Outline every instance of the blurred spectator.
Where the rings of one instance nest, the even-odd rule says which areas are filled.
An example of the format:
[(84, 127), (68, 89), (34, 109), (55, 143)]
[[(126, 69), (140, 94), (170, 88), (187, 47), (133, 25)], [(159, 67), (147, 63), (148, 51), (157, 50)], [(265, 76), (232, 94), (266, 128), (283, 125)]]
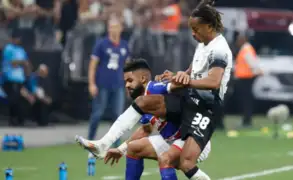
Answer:
[(160, 25), (159, 29), (163, 32), (165, 36), (173, 36), (177, 34), (179, 30), (179, 28), (181, 21), (181, 10), (179, 4), (174, 0), (163, 0), (163, 7), (160, 9), (155, 9), (155, 13), (160, 19)]
[(4, 90), (7, 95), (8, 99), (10, 115), (9, 120), (9, 125), (24, 125), (24, 118), (23, 99), (20, 91), (23, 86), (26, 79), (26, 74), (29, 74), (30, 68), (26, 51), (21, 47), (21, 40), (19, 34), (16, 30), (12, 32), (11, 42), (4, 47), (3, 52), (3, 58), (2, 67), (4, 82), (3, 86)]
[(79, 0), (79, 20), (82, 22), (87, 22), (89, 21), (98, 20), (99, 16), (100, 15), (102, 10), (102, 5), (98, 2), (100, 1), (92, 0)]
[(55, 2), (56, 3), (59, 1), (57, 0), (34, 0), (38, 8), (38, 14), (41, 16), (49, 17), (53, 17), (54, 13)]
[(113, 114), (113, 119), (115, 119), (123, 112), (125, 96), (124, 87), (123, 68), (126, 61), (129, 55), (128, 46), (127, 42), (121, 39), (122, 25), (119, 20), (113, 18), (108, 21), (108, 37), (101, 39), (97, 40), (91, 58), (89, 66), (88, 76), (89, 80), (89, 92), (93, 99), (92, 104), (92, 113), (90, 119), (90, 124), (88, 138), (92, 140), (95, 138), (96, 132), (100, 119), (109, 103)]
[(24, 5), (23, 5), (21, 0), (2, 0), (2, 6), (4, 10), (6, 18), (11, 21), (12, 20), (14, 20), (23, 14)]
[(244, 33), (240, 33), (237, 38), (236, 42), (238, 47), (240, 49), (236, 58), (235, 68), (234, 72), (236, 80), (235, 85), (235, 90), (238, 95), (239, 100), (238, 103), (241, 107), (241, 111), (243, 120), (243, 125), (246, 127), (250, 127), (252, 122), (253, 108), (253, 94), (252, 89), (253, 83), (255, 79), (258, 75), (262, 75), (262, 71), (260, 68), (256, 52), (253, 46), (248, 42), (248, 36)]
[(51, 97), (47, 95), (44, 88), (42, 87), (41, 86), (40, 81), (48, 76), (49, 71), (47, 66), (45, 64), (41, 64), (37, 70), (36, 72), (30, 74), (27, 81), (26, 86), (21, 89), (21, 93), (32, 105), (32, 110), (33, 120), (36, 121), (39, 126), (44, 126), (48, 125), (49, 121), (48, 119), (49, 115), (49, 106), (51, 105), (52, 101)]
[(58, 42), (60, 38), (61, 43), (63, 46), (64, 47), (66, 42), (67, 32), (68, 32), (73, 29), (76, 23), (76, 21), (78, 17), (78, 5), (76, 1), (77, 0), (66, 0), (62, 2), (60, 13), (60, 19), (58, 25), (57, 38)]

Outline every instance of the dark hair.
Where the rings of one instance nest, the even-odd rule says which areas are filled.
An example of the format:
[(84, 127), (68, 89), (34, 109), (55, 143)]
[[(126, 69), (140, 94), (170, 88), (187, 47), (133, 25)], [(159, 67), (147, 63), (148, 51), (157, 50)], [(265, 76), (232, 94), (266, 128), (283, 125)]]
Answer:
[(133, 59), (129, 62), (125, 64), (124, 71), (124, 72), (128, 72), (135, 71), (141, 69), (145, 69), (151, 71), (151, 70), (146, 60), (141, 58), (137, 58), (139, 59)]
[(215, 0), (201, 0), (197, 6), (193, 11), (191, 15), (191, 17), (195, 17), (200, 18), (201, 21), (210, 25), (218, 32), (224, 31), (223, 30), (223, 26), (221, 17), (221, 13), (217, 11), (213, 5), (215, 2)]

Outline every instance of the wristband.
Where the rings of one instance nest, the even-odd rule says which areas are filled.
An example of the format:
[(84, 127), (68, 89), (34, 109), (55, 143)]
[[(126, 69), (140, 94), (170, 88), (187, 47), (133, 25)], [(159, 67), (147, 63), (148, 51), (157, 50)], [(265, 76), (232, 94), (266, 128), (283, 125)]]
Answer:
[(121, 153), (125, 155), (127, 151), (127, 148), (128, 146), (126, 142), (123, 143), (117, 148)]

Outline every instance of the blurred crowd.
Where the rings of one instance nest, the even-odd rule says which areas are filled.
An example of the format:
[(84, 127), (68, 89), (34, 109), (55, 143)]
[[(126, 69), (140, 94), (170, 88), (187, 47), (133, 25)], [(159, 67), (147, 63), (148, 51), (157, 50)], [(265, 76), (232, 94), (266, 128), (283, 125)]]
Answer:
[[(108, 0), (29, 0), (0, 0), (1, 4), (0, 19), (1, 28), (5, 26), (11, 28), (19, 27), (24, 29), (31, 28), (37, 29), (41, 32), (46, 30), (47, 32), (53, 31), (56, 40), (64, 45), (66, 40), (66, 34), (76, 26), (80, 24), (91, 24), (91, 26), (101, 27), (101, 23), (107, 20), (111, 16), (115, 15), (121, 18), (126, 28), (139, 27), (148, 27), (154, 30), (161, 31), (169, 31), (176, 32), (176, 28), (187, 25), (187, 19), (190, 12), (197, 2), (196, 0), (178, 1), (180, 0)], [(165, 20), (162, 16), (170, 16), (168, 23), (164, 22)], [(5, 38), (2, 32), (2, 39)]]

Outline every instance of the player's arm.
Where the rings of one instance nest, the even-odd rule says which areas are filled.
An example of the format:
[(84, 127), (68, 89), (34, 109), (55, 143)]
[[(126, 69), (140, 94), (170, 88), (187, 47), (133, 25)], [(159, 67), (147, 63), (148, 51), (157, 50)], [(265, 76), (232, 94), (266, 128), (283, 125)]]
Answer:
[(195, 80), (190, 80), (189, 85), (189, 87), (193, 88), (200, 89), (210, 90), (217, 89), (220, 87), (222, 78), (224, 73), (224, 67), (213, 67), (209, 70), (208, 75), (206, 78)]
[(227, 60), (228, 58), (226, 54), (219, 52), (213, 52), (213, 54), (209, 56), (209, 60), (210, 64), (209, 67), (208, 76), (201, 79), (194, 79), (190, 80), (190, 76), (187, 73), (183, 72), (179, 72), (178, 75), (174, 76), (172, 80), (172, 82), (170, 86), (170, 91), (180, 88), (186, 87), (186, 86), (197, 89), (210, 90), (217, 89), (220, 87), (222, 78), (225, 71), (225, 69), (227, 65)]
[(153, 128), (153, 120), (155, 120), (155, 117), (149, 114), (145, 114), (140, 120), (140, 123), (144, 124), (134, 132), (130, 138), (118, 147), (119, 151), (123, 153), (125, 153), (127, 150), (128, 143), (134, 140), (141, 139), (141, 138), (149, 136), (152, 132)]
[(126, 154), (127, 150), (128, 143), (134, 140), (140, 139), (144, 137), (146, 137), (150, 134), (152, 130), (152, 126), (151, 124), (147, 124), (140, 127), (133, 133), (131, 137), (117, 148), (110, 149), (108, 150), (106, 155), (104, 159), (105, 164), (106, 164), (111, 160), (112, 160), (111, 165), (115, 164), (114, 163), (114, 162), (118, 163), (121, 157), (125, 154)]
[(97, 95), (96, 78), (95, 80), (96, 75), (97, 67), (100, 61), (101, 51), (101, 42), (99, 41), (97, 41), (94, 47), (91, 57), (88, 70), (88, 74), (89, 90), (91, 94), (93, 97)]
[(211, 90), (220, 88), (222, 78), (224, 74), (226, 66), (227, 66), (228, 59), (228, 55), (225, 53), (218, 51), (214, 51), (210, 56), (209, 54), (208, 60), (210, 63), (209, 67), (208, 76), (204, 78), (200, 79), (192, 80), (189, 81), (189, 87), (198, 89), (202, 89)]

